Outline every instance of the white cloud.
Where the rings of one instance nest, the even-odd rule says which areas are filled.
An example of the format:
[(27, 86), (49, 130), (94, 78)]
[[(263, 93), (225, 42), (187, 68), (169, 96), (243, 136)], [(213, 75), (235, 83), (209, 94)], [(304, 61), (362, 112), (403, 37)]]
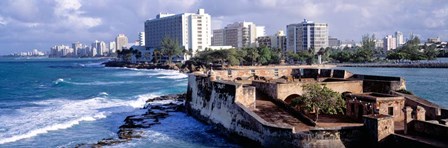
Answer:
[(79, 0), (56, 0), (56, 6), (54, 10), (54, 14), (63, 20), (60, 21), (69, 26), (74, 26), (80, 28), (91, 28), (96, 26), (101, 25), (102, 21), (100, 18), (98, 18), (83, 16), (82, 15), (84, 12), (80, 10), (82, 6)]
[(8, 24), (8, 23), (1, 15), (0, 17), (0, 26), (4, 26)]

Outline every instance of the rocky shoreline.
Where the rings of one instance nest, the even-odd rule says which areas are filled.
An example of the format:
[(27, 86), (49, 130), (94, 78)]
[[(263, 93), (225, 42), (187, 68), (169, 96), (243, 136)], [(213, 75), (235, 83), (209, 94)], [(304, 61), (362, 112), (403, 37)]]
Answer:
[[(92, 144), (85, 144), (87, 143), (78, 144), (74, 147), (79, 148), (95, 147), (109, 146), (128, 142), (133, 139), (144, 138), (145, 129), (149, 128), (154, 125), (161, 124), (160, 121), (170, 116), (170, 112), (185, 112), (185, 107), (184, 102), (187, 94), (176, 94), (172, 95), (168, 95), (148, 99), (143, 109), (147, 110), (144, 114), (127, 116), (124, 120), (124, 123), (119, 127), (119, 131), (117, 132), (118, 138), (107, 138), (100, 140), (96, 143)], [(159, 101), (170, 101), (164, 104)]]

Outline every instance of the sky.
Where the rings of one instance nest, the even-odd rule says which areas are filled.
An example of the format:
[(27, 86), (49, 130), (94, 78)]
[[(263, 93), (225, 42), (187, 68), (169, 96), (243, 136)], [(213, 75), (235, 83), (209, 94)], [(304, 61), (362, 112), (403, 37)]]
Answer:
[(286, 25), (301, 22), (305, 19), (321, 23), (328, 23), (330, 36), (343, 40), (352, 40), (359, 41), (364, 34), (375, 34), (377, 38), (382, 38), (386, 35), (399, 31), (403, 32), (406, 37), (412, 33), (425, 40), (430, 37), (440, 37), (443, 41), (448, 41), (448, 1), (444, 0), (0, 0), (0, 21), (0, 55), (35, 49), (47, 51), (53, 46), (62, 44), (69, 45), (73, 42), (78, 41), (90, 45), (94, 40), (111, 41), (120, 33), (126, 34), (131, 42), (138, 38), (138, 32), (144, 31), (144, 20), (153, 19), (159, 13), (182, 13), (187, 12), (194, 13), (200, 8), (204, 8), (206, 13), (212, 15), (212, 29), (221, 28), (233, 22), (244, 21), (254, 22), (256, 25), (265, 26), (267, 35), (273, 34), (279, 30), (286, 30)]

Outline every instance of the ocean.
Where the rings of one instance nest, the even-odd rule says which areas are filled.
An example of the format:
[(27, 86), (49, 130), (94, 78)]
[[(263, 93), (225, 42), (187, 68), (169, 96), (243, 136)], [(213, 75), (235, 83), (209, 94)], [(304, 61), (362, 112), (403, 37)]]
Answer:
[[(148, 98), (164, 95), (186, 92), (187, 80), (187, 75), (171, 70), (155, 70), (116, 68), (110, 68), (100, 65), (105, 59), (60, 59), (38, 58), (0, 58), (0, 147), (73, 147), (78, 144), (87, 143), (94, 143), (104, 138), (117, 138), (118, 127), (123, 124), (126, 116), (135, 114), (140, 111)], [(151, 127), (145, 133), (146, 138), (134, 140), (130, 142), (113, 146), (116, 147), (238, 147), (218, 134), (209, 126), (197, 121), (183, 113), (173, 113), (173, 115), (161, 121), (162, 124)]]
[[(154, 70), (119, 68), (110, 68), (100, 65), (105, 59), (60, 59), (38, 58), (0, 58), (0, 147), (73, 147), (78, 144), (85, 143), (95, 143), (99, 140), (106, 138), (116, 138), (118, 129), (126, 116), (141, 112), (146, 99), (158, 96), (176, 93), (182, 93), (186, 91), (187, 81), (187, 75), (171, 70)], [(133, 140), (127, 143), (116, 145), (111, 147), (240, 147), (220, 135), (211, 127), (202, 123), (183, 113), (173, 113), (171, 117), (161, 120), (162, 124), (151, 127), (145, 133), (145, 138)], [(403, 76), (406, 80), (408, 89), (417, 95), (448, 108), (448, 69), (383, 68), (341, 67), (355, 73), (375, 75), (394, 76)]]

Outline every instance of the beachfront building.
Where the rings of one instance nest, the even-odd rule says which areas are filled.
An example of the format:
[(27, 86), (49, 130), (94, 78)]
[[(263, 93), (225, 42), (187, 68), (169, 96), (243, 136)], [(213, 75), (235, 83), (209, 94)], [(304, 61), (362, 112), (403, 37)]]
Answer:
[(396, 47), (400, 47), (405, 44), (403, 33), (399, 31), (395, 32), (396, 43)]
[(342, 43), (340, 40), (334, 37), (330, 37), (330, 35), (328, 39), (329, 43), (329, 47), (336, 49), (339, 48), (339, 47)]
[(383, 40), (383, 45), (384, 43), (383, 47), (386, 52), (390, 50), (396, 49), (397, 48), (396, 44), (397, 46), (396, 41), (397, 41), (395, 37), (391, 35), (387, 35)]
[(291, 24), (287, 25), (287, 50), (295, 53), (301, 50), (307, 50), (312, 48), (313, 49), (314, 49), (316, 53), (319, 49), (328, 47), (329, 46), (328, 37), (328, 24), (324, 23), (316, 23), (305, 19), (303, 22), (295, 24)]
[(139, 32), (139, 36), (138, 45), (141, 46), (145, 46), (145, 32)]
[(224, 46), (224, 29), (215, 29), (217, 30), (213, 30), (212, 43), (211, 45), (214, 46)]
[(145, 44), (146, 48), (152, 49), (161, 47), (161, 43), (164, 38), (170, 38), (178, 42), (179, 46), (185, 48), (183, 49), (191, 50), (193, 55), (194, 55), (199, 51), (203, 50), (211, 45), (211, 18), (209, 14), (205, 13), (205, 9), (200, 9), (195, 13), (169, 14), (165, 13), (161, 13), (157, 15), (155, 19), (147, 20), (145, 23)]
[(286, 37), (283, 31), (281, 30), (276, 33), (276, 34), (269, 36), (261, 36), (257, 38), (257, 41), (258, 47), (266, 47), (275, 49), (279, 49), (284, 52), (286, 49)]
[(110, 43), (109, 41), (109, 53), (111, 54), (116, 52), (116, 42), (115, 41), (111, 41)]
[(116, 45), (116, 50), (119, 51), (123, 50), (123, 48), (127, 48), (128, 40), (127, 36), (124, 35), (124, 34), (120, 34), (116, 37), (115, 41)]
[(265, 30), (264, 26), (257, 26), (252, 22), (235, 22), (235, 23), (227, 25), (225, 28), (216, 30), (213, 31), (213, 40), (214, 46), (231, 46), (237, 48), (256, 47), (256, 43), (257, 37), (266, 35), (265, 34)]
[(53, 46), (50, 50), (50, 55), (48, 56), (53, 57), (69, 57), (74, 55), (73, 52), (73, 48), (68, 47), (70, 46), (62, 45), (55, 45), (57, 46)]

